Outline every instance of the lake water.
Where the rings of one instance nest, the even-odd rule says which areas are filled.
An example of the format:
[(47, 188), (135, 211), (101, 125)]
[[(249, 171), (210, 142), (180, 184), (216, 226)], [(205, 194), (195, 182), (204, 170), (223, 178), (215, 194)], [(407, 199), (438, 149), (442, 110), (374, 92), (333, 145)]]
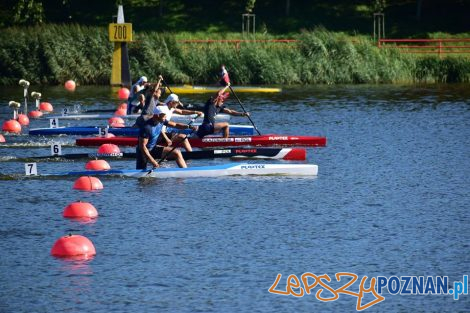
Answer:
[[(74, 176), (52, 179), (24, 178), (24, 164), (13, 158), (50, 154), (51, 137), (30, 138), (26, 135), (6, 136), (8, 143), (0, 146), (0, 185), (2, 197), (0, 208), (0, 312), (314, 312), (350, 312), (356, 310), (357, 297), (341, 293), (336, 301), (322, 302), (315, 297), (320, 285), (302, 297), (286, 296), (268, 292), (279, 274), (283, 274), (275, 290), (285, 290), (287, 277), (292, 273), (300, 278), (303, 273), (326, 274), (332, 279), (328, 286), (336, 289), (345, 283), (334, 278), (337, 272), (357, 273), (359, 280), (347, 290), (358, 293), (360, 279), (381, 276), (447, 276), (449, 289), (470, 272), (470, 178), (470, 88), (465, 85), (411, 86), (328, 86), (285, 89), (281, 95), (238, 94), (262, 133), (327, 136), (327, 147), (308, 149), (308, 163), (319, 164), (319, 175), (315, 178), (273, 177), (227, 177), (223, 178), (147, 180), (103, 178), (104, 190), (90, 193), (73, 190)], [(369, 308), (366, 312), (470, 312), (469, 296), (462, 294), (457, 301), (450, 295), (390, 295), (385, 287), (382, 294), (386, 299)], [(79, 87), (73, 95), (60, 88), (42, 87), (43, 98), (53, 104), (56, 111), (79, 104), (85, 109), (113, 108), (119, 103), (111, 89), (104, 87)], [(90, 261), (68, 261), (52, 257), (49, 250), (58, 238), (68, 233), (81, 234), (93, 241), (98, 254)], [(90, 202), (98, 209), (100, 217), (92, 223), (84, 224), (62, 218), (63, 207), (79, 199)], [(45, 173), (83, 169), (83, 161), (38, 162), (38, 172)], [(22, 99), (21, 87), (0, 88), (1, 121), (11, 116), (7, 101)], [(133, 160), (110, 161), (112, 168), (134, 168)], [(189, 166), (229, 162), (221, 159), (188, 161)], [(63, 153), (92, 152), (96, 149), (62, 146)], [(181, 95), (184, 102), (201, 103), (205, 96)], [(48, 120), (32, 121), (31, 127), (48, 126)], [(54, 138), (66, 145), (74, 142), (69, 136)], [(233, 97), (226, 102), (231, 108), (240, 109)], [(363, 305), (375, 299), (372, 294), (366, 294)], [(320, 296), (326, 298), (334, 295), (325, 289)], [(96, 120), (67, 123), (97, 124)]]

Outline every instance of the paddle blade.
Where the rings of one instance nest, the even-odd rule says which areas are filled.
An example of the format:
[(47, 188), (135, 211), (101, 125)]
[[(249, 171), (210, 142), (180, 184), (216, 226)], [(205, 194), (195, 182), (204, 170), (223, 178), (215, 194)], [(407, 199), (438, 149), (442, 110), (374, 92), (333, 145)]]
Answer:
[(220, 75), (219, 83), (223, 86), (227, 86), (230, 82), (230, 80), (229, 75), (227, 70), (226, 70), (224, 65), (222, 65)]

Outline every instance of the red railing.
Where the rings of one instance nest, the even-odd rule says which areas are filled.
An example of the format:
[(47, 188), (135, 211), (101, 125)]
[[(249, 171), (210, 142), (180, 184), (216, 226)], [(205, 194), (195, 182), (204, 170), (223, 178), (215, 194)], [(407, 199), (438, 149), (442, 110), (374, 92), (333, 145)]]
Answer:
[[(470, 39), (380, 39), (378, 42), (378, 48), (393, 48), (400, 49), (400, 51), (404, 53), (425, 54), (438, 54), (440, 58), (443, 54), (470, 53)], [(463, 43), (460, 45), (455, 43)]]
[(183, 43), (192, 44), (190, 43), (199, 44), (224, 43), (230, 44), (234, 44), (237, 50), (241, 49), (240, 48), (240, 44), (243, 43), (282, 43), (286, 44), (297, 43), (298, 41), (299, 40), (291, 39), (276, 39), (260, 40), (252, 39), (254, 40), (235, 39), (231, 39), (213, 40), (207, 39), (209, 40), (178, 40), (178, 42)]

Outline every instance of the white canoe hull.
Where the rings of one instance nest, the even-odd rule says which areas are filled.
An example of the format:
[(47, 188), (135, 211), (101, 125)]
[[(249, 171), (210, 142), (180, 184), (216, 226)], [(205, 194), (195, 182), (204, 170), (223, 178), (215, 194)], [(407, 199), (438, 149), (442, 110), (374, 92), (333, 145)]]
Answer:
[(203, 177), (239, 176), (252, 175), (269, 175), (292, 176), (316, 176), (318, 173), (318, 166), (313, 164), (248, 164), (231, 163), (222, 165), (184, 168), (158, 168), (154, 170), (120, 170), (98, 171), (87, 171), (71, 172), (55, 174), (50, 174), (60, 176), (66, 175), (83, 176), (100, 176), (104, 175), (125, 176), (139, 178), (145, 177), (164, 178), (180, 178)]

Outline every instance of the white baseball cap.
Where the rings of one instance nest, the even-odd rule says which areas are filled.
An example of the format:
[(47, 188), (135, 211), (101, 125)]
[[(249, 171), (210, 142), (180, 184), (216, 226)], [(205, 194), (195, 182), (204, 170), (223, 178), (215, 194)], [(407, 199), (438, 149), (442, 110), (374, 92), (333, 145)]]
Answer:
[(164, 103), (167, 104), (170, 102), (174, 101), (180, 103), (179, 98), (176, 94), (170, 94), (167, 98)]
[(146, 83), (148, 81), (146, 76), (143, 76), (139, 79), (144, 83)]

